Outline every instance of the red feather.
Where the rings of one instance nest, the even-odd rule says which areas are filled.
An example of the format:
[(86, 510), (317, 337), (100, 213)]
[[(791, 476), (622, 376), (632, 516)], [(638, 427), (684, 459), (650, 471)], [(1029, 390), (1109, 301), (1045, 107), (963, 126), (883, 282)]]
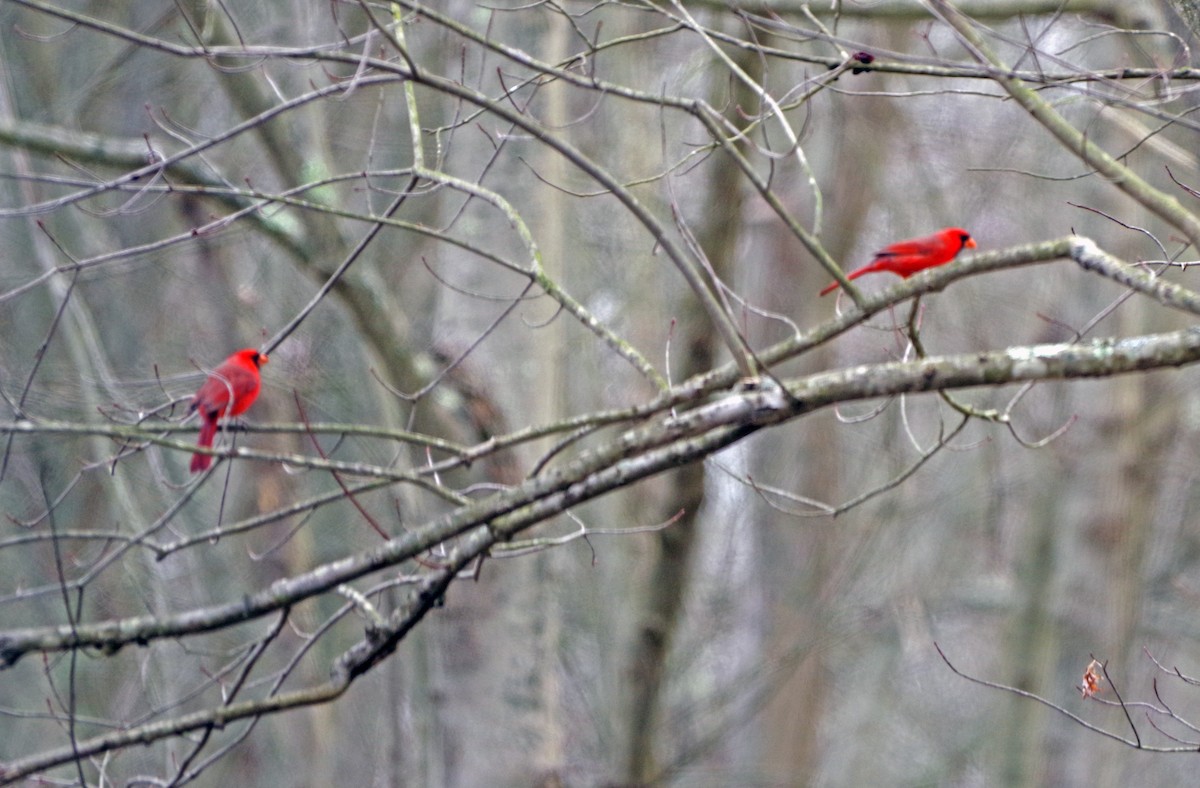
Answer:
[[(201, 422), (198, 446), (211, 447), (214, 441), (218, 420), (239, 415), (247, 410), (257, 397), (260, 390), (260, 367), (268, 362), (268, 356), (250, 348), (238, 351), (230, 356), (212, 372), (194, 396), (190, 409), (200, 412)], [(213, 456), (205, 454), (193, 454), (190, 465), (191, 472), (203, 471), (210, 466)]]
[[(976, 243), (969, 233), (961, 228), (950, 227), (928, 236), (896, 242), (877, 252), (872, 262), (849, 273), (846, 278), (852, 280), (869, 273), (878, 272), (890, 272), (906, 278), (920, 271), (950, 262), (965, 248), (976, 248)], [(840, 284), (835, 281), (821, 291), (819, 295), (824, 296), (837, 288)]]

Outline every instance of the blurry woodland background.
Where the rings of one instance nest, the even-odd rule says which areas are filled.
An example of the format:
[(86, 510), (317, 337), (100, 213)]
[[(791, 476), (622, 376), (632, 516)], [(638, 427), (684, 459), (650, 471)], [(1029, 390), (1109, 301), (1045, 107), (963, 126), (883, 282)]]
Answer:
[[(945, 2), (449, 2), (67, 3), (0, 2), (0, 512), (0, 782), (37, 774), (63, 782), (252, 785), (1072, 785), (1179, 784), (1195, 775), (1200, 714), (1200, 676), (1199, 373), (1187, 367), (1118, 376), (1105, 340), (1172, 333), (1193, 324), (1199, 296), (1171, 300), (1145, 275), (1135, 290), (1037, 246), (1076, 234), (1145, 273), (1193, 286), (1199, 182), (1195, 42), (1184, 9), (1165, 2), (1012, 0)], [(969, 229), (994, 267), (920, 298), (920, 346), (907, 341), (912, 294), (886, 273), (858, 280), (864, 301), (815, 295), (831, 278), (821, 251), (849, 271), (887, 243), (952, 224)], [(270, 352), (262, 394), (242, 429), (217, 441), (242, 453), (199, 479), (186, 471), (196, 423), (180, 423), (205, 371), (245, 345)], [(1047, 369), (1028, 387), (1002, 371), (951, 397), (897, 392), (943, 385), (939, 376), (913, 377), (922, 352), (970, 365), (981, 352), (1076, 341), (1093, 378)], [(756, 392), (809, 379), (819, 396), (727, 414)], [(1078, 152), (1090, 144), (1145, 180), (1157, 203)], [(1092, 655), (1108, 668), (1094, 698), (1078, 690)], [(728, 421), (664, 437), (685, 414)], [(962, 674), (1035, 694), (1095, 728), (1035, 699), (956, 675), (934, 644)], [(1052, 135), (1034, 101), (1082, 137)], [(924, 383), (881, 389), (887, 369)], [(1195, 351), (1137, 364), (1168, 367), (1195, 360)], [(859, 375), (840, 389), (822, 371)], [(711, 386), (684, 382), (714, 369)]]

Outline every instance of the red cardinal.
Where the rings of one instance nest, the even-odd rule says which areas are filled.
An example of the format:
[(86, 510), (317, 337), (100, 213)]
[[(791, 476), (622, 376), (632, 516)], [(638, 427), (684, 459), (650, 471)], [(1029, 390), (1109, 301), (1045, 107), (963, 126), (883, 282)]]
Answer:
[[(952, 227), (943, 229), (929, 236), (897, 242), (876, 253), (872, 262), (849, 273), (847, 278), (852, 280), (869, 273), (887, 271), (906, 278), (925, 269), (945, 264), (954, 259), (963, 248), (976, 248), (976, 243), (969, 233), (961, 228)], [(835, 281), (821, 291), (819, 295), (824, 296), (837, 288), (840, 284)]]
[[(194, 396), (190, 409), (200, 411), (201, 423), (198, 445), (202, 447), (212, 447), (219, 419), (240, 415), (246, 411), (256, 399), (260, 390), (260, 367), (268, 362), (268, 356), (248, 347), (233, 353), (212, 372)], [(212, 455), (193, 454), (189, 468), (193, 473), (207, 469), (211, 465)]]

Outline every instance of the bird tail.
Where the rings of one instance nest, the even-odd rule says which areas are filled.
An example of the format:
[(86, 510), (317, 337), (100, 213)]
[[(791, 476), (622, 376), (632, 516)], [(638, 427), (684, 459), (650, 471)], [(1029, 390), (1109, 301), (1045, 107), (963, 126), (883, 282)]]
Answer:
[[(867, 273), (884, 269), (876, 268), (874, 264), (869, 264), (850, 272), (846, 275), (848, 280), (853, 280)], [(839, 282), (835, 280), (823, 289), (819, 294), (821, 296), (827, 295), (828, 293), (832, 292), (840, 286)]]
[[(214, 441), (217, 424), (216, 418), (202, 418), (201, 425), (197, 446), (211, 447)], [(211, 464), (212, 459), (211, 455), (197, 453), (192, 456), (189, 470), (193, 473), (206, 470)]]

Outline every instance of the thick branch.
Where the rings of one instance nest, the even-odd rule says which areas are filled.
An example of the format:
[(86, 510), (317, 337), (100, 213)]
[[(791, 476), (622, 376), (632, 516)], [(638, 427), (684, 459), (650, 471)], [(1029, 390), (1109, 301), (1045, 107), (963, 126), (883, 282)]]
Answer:
[(767, 426), (787, 421), (836, 403), (900, 394), (1031, 381), (1105, 376), (1189, 364), (1200, 360), (1200, 327), (1168, 333), (1086, 343), (1029, 346), (974, 354), (933, 357), (913, 361), (863, 365), (812, 375), (786, 383), (786, 393), (771, 385), (732, 391), (715, 401), (625, 433), (606, 446), (585, 453), (564, 466), (494, 496), (457, 509), (428, 526), (401, 535), (376, 548), (325, 565), (229, 603), (160, 618), (148, 616), (88, 624), (16, 630), (0, 635), (0, 668), (9, 667), (29, 651), (60, 651), (83, 646), (113, 651), (128, 644), (211, 631), (273, 612), (378, 570), (391, 567), (453, 537), (486, 525), (477, 548), (482, 552), (492, 544), (577, 505), (656, 474), (703, 458)]

